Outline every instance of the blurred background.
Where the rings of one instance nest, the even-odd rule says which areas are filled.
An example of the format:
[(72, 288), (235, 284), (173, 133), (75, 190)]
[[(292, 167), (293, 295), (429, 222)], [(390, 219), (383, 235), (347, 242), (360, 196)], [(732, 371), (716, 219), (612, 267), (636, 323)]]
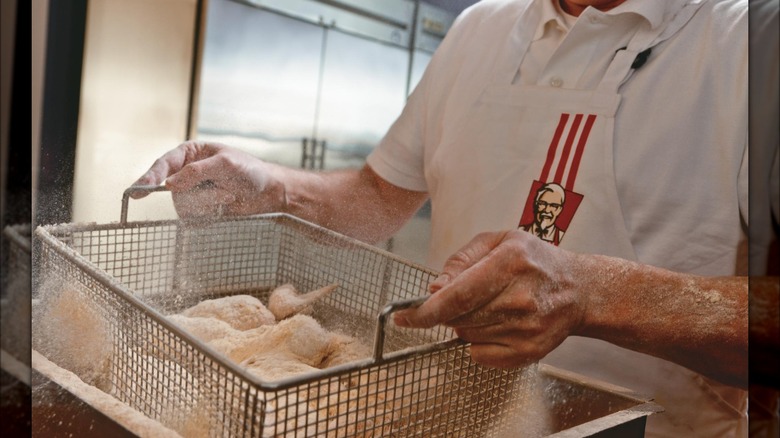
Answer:
[[(476, 0), (1, 0), (0, 5), (0, 210), (1, 324), (0, 350), (2, 354), (0, 406), (2, 436), (29, 436), (31, 431), (31, 383), (35, 378), (30, 369), (30, 279), (31, 229), (40, 224), (118, 222), (122, 193), (162, 154), (188, 139), (222, 141), (266, 160), (294, 167), (322, 170), (361, 166), (397, 116), (433, 54), (458, 14)], [(422, 264), (428, 243), (429, 210), (425, 207), (396, 236), (378, 245)], [(130, 204), (129, 221), (176, 218), (169, 194), (156, 194)]]
[[(361, 166), (400, 112), (431, 57), (458, 14), (476, 1), (352, 0), (77, 0), (33, 2), (32, 57), (33, 102), (32, 180), (34, 223), (92, 222), (103, 223), (118, 221), (122, 192), (163, 153), (189, 138), (228, 143), (266, 160), (290, 166), (325, 170)], [(423, 208), (407, 227), (382, 246), (415, 261), (423, 262), (428, 240), (428, 208)], [(169, 194), (161, 194), (130, 202), (129, 220), (156, 220), (176, 217)]]

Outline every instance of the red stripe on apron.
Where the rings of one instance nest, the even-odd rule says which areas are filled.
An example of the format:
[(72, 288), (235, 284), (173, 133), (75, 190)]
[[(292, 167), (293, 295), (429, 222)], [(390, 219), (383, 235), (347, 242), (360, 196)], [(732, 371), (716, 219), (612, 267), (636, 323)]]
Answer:
[(574, 142), (574, 139), (578, 131), (580, 123), (582, 119), (582, 114), (577, 114), (574, 119), (572, 126), (567, 137), (553, 182), (557, 184), (561, 184), (564, 172), (568, 162), (568, 158), (571, 151), (571, 147)]
[(568, 177), (567, 182), (564, 188), (573, 192), (574, 184), (580, 163), (589, 134), (597, 116), (591, 113), (587, 118), (574, 155), (572, 165)]
[(546, 182), (555, 157), (555, 153), (567, 121), (570, 114), (562, 113), (553, 138), (548, 149), (547, 158), (540, 177), (540, 181)]

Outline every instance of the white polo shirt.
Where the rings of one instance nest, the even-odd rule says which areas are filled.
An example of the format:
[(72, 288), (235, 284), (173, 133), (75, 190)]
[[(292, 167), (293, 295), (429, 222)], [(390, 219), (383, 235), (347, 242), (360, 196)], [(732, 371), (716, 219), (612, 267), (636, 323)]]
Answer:
[[(705, 275), (728, 275), (734, 272), (737, 245), (744, 235), (739, 216), (747, 223), (747, 103), (747, 1), (740, 0), (630, 0), (605, 13), (588, 7), (565, 35), (554, 36), (566, 25), (551, 2), (545, 0), (543, 17), (528, 56), (522, 63), (516, 83), (587, 90), (596, 87), (618, 47), (624, 47), (639, 26), (661, 27), (667, 14), (673, 14), (688, 1), (705, 1), (693, 18), (676, 34), (652, 49), (651, 58), (620, 87), (622, 99), (615, 121), (614, 169), (619, 198), (628, 230), (639, 261), (668, 269)], [(518, 19), (517, 5), (533, 0), (484, 0), (462, 13), (435, 54), (402, 113), (366, 162), (385, 180), (408, 190), (429, 191), (434, 175), (427, 170), (436, 151), (446, 121), (466, 117), (489, 80), (496, 60), (513, 54), (500, 52)], [(435, 193), (430, 193), (433, 211), (432, 226), (437, 227), (440, 221), (459, 220), (447, 214), (448, 205), (438, 205)], [(550, 55), (532, 55), (551, 46), (547, 38), (560, 41)], [(432, 268), (441, 268), (445, 259), (440, 254), (427, 261)], [(525, 65), (542, 59), (545, 67)], [(474, 236), (462, 236), (461, 246)]]
[[(404, 111), (366, 161), (382, 178), (404, 189), (429, 192), (432, 205), (432, 228), (448, 230), (469, 211), (468, 206), (442, 204), (436, 193), (442, 160), (469, 160), (469, 156), (444, 156), (438, 153), (444, 127), (468, 119), (484, 89), (490, 84), (497, 61), (514, 55), (501, 52), (507, 38), (515, 38), (520, 11), (527, 2), (542, 1), (542, 19), (514, 82), (517, 86), (550, 87), (591, 90), (599, 83), (617, 49), (624, 47), (638, 29), (660, 29), (685, 3), (703, 3), (686, 25), (652, 48), (651, 57), (620, 86), (621, 101), (615, 117), (613, 167), (620, 209), (633, 247), (640, 262), (672, 270), (703, 275), (733, 275), (738, 244), (745, 237), (741, 221), (747, 222), (748, 189), (748, 47), (747, 2), (743, 0), (629, 0), (606, 13), (588, 7), (571, 26), (550, 0), (483, 0), (460, 16), (437, 51)], [(614, 357), (619, 371), (591, 372), (591, 376), (656, 395), (668, 409), (666, 417), (650, 418), (648, 436), (659, 433), (683, 436), (744, 436), (746, 392), (712, 382), (680, 367), (649, 356), (621, 367), (620, 354)], [(431, 248), (428, 265), (440, 270), (447, 256), (474, 237), (454, 236), (451, 248)], [(473, 156), (480, 154), (480, 144), (474, 144)], [(555, 350), (547, 359), (555, 360)], [(485, 189), (486, 198), (494, 192)]]

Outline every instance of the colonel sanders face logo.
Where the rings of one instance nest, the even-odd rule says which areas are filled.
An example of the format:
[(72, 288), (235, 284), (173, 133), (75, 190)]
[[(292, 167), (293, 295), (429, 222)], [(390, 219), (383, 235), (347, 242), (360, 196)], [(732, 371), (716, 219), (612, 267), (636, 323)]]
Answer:
[(530, 192), (519, 228), (529, 232), (550, 243), (558, 245), (563, 237), (575, 212), (583, 197), (579, 194), (567, 190), (557, 183), (543, 183), (539, 181), (535, 181)]
[(536, 198), (534, 205), (534, 225), (544, 230), (547, 230), (554, 226), (557, 218), (562, 210), (565, 200), (565, 193), (562, 187), (557, 184), (551, 183), (543, 186), (537, 191)]

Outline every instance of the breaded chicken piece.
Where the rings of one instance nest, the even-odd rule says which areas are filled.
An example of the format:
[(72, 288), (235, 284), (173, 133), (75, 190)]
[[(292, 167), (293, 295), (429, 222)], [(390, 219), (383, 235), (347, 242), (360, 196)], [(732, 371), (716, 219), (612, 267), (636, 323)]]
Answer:
[(274, 316), (258, 298), (248, 295), (236, 295), (207, 300), (205, 300), (181, 312), (181, 315), (193, 317), (212, 317), (229, 324), (234, 328), (238, 330), (248, 330), (265, 325), (275, 324), (276, 320)]

